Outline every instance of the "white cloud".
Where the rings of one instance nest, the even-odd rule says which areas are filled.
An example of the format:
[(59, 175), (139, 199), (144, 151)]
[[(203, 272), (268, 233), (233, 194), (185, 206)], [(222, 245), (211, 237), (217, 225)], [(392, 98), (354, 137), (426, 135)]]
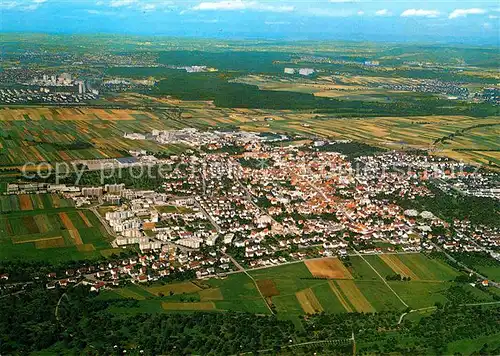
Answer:
[(497, 19), (500, 17), (497, 15), (489, 15), (489, 19)]
[(289, 12), (294, 11), (294, 6), (279, 5), (279, 6), (260, 3), (256, 1), (230, 0), (225, 1), (211, 2), (202, 2), (192, 8), (192, 10), (199, 11), (227, 11), (250, 10), (258, 11), (281, 12)]
[(449, 18), (449, 19), (453, 19), (461, 17), (465, 17), (469, 15), (474, 15), (485, 14), (487, 11), (485, 9), (477, 8), (470, 8), (468, 9), (456, 9), (452, 12), (450, 13)]
[(363, 16), (365, 13), (365, 12), (361, 10), (357, 12), (358, 17), (359, 16)]
[(118, 7), (129, 6), (137, 2), (137, 0), (113, 0), (110, 2), (110, 6), (113, 7)]
[(391, 16), (392, 14), (389, 10), (385, 9), (382, 9), (375, 12), (376, 17), (377, 16)]
[(0, 9), (8, 10), (23, 11), (32, 11), (36, 10), (48, 0), (33, 0), (25, 1), (27, 0), (14, 1), (10, 1), (0, 0)]
[(328, 0), (332, 3), (353, 3), (358, 2), (358, 0)]
[(401, 17), (427, 17), (431, 18), (439, 16), (440, 12), (436, 10), (413, 9), (412, 9), (408, 9), (401, 13)]
[(18, 3), (14, 1), (1, 1), (0, 4), (0, 8), (7, 9), (12, 9), (18, 6)]
[(156, 9), (156, 5), (154, 4), (144, 4), (141, 6), (141, 10), (145, 12), (149, 12), (157, 10)]

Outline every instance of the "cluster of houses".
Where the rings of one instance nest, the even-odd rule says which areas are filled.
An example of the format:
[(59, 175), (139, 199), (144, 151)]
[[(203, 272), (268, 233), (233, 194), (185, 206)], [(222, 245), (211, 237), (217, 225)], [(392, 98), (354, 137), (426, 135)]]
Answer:
[(477, 172), (449, 159), (410, 152), (388, 152), (351, 159), (339, 153), (317, 148), (316, 143), (301, 146), (268, 144), (262, 136), (241, 132), (220, 132), (200, 133), (192, 128), (171, 132), (153, 132), (152, 136), (169, 141), (189, 140), (192, 145), (215, 146), (233, 145), (241, 149), (233, 151), (202, 150), (164, 159), (172, 168), (164, 173), (162, 186), (156, 191), (127, 189), (123, 184), (81, 188), (47, 184), (9, 185), (8, 193), (54, 191), (69, 196), (116, 202), (104, 214), (105, 221), (116, 236), (115, 246), (138, 245), (143, 253), (157, 253), (172, 248), (201, 257), (193, 264), (199, 278), (228, 269), (214, 263), (210, 254), (236, 250), (239, 263), (250, 267), (273, 265), (307, 257), (344, 256), (349, 253), (349, 244), (362, 253), (373, 253), (397, 251), (417, 252), (436, 248), (435, 241), (442, 247), (451, 251), (492, 251), (500, 245), (498, 228), (472, 225), (469, 221), (456, 220), (451, 225), (429, 211), (405, 210), (396, 203), (396, 198), (415, 199), (434, 196), (427, 184), (429, 180), (452, 183), (464, 177), (473, 182), (496, 178), (484, 172)]
[[(196, 278), (207, 278), (225, 275), (236, 270), (229, 257), (220, 253), (212, 252), (206, 256), (198, 251), (180, 252), (174, 247), (164, 246), (160, 251), (139, 254), (135, 256), (120, 259), (94, 265), (90, 265), (73, 269), (69, 269), (59, 273), (53, 272), (47, 273), (47, 278), (46, 289), (64, 288), (79, 283), (90, 285), (92, 291), (97, 291), (103, 288), (111, 287), (117, 287), (126, 283), (145, 283), (158, 281), (162, 279), (167, 278), (173, 274), (191, 271)], [(1, 275), (2, 279), (8, 280), (8, 275)]]

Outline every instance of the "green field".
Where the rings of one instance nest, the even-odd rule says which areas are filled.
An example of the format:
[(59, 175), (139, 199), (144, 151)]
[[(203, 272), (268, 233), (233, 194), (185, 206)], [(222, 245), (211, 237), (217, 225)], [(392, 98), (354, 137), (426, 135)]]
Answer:
[[(197, 282), (197, 285), (185, 282), (162, 285), (156, 285), (151, 287), (140, 285), (131, 285), (111, 291), (106, 291), (99, 297), (105, 299), (133, 299), (138, 301), (137, 307), (131, 308), (127, 311), (123, 310), (118, 310), (121, 312), (140, 313), (138, 312), (160, 312), (165, 311), (162, 307), (162, 303), (168, 303), (168, 311), (175, 310), (175, 302), (179, 305), (178, 311), (189, 311), (184, 304), (188, 303), (205, 302), (198, 306), (203, 307), (209, 302), (214, 304), (213, 311), (225, 311), (229, 310), (241, 312), (249, 312), (259, 314), (270, 314), (269, 310), (254, 284), (250, 278), (244, 274), (240, 273), (230, 275), (223, 279), (213, 279), (201, 282)], [(165, 292), (161, 296), (154, 292), (159, 291)], [(167, 291), (176, 291), (171, 296)], [(197, 304), (190, 305), (196, 307)]]
[[(73, 207), (74, 205), (72, 200), (66, 199), (54, 194), (31, 194), (29, 195), (0, 195), (0, 213), (4, 214), (7, 213), (24, 211), (43, 210), (48, 210)], [(24, 200), (28, 205), (23, 206), (20, 200)]]
[[(149, 287), (132, 285), (107, 293), (115, 298), (130, 298), (138, 301), (138, 307), (131, 311), (163, 312), (168, 311), (191, 311), (197, 308), (201, 310), (249, 312), (259, 314), (269, 314), (268, 303), (280, 319), (288, 319), (295, 322), (309, 310), (309, 303), (313, 303), (316, 308), (327, 313), (342, 313), (354, 311), (364, 312), (403, 311), (405, 306), (388, 286), (367, 263), (370, 263), (383, 276), (394, 273), (379, 256), (364, 256), (368, 262), (363, 261), (360, 257), (351, 257), (344, 263), (354, 276), (354, 280), (331, 280), (313, 277), (304, 263), (300, 262), (286, 265), (249, 271), (265, 298), (260, 295), (255, 283), (244, 273), (233, 274), (221, 279), (212, 279), (187, 283), (178, 283)], [(450, 302), (462, 304), (494, 301), (491, 294), (477, 288), (451, 281), (459, 272), (440, 261), (421, 254), (404, 254), (395, 256), (411, 268), (422, 279), (409, 281), (387, 281), (390, 287), (413, 309), (432, 307), (437, 303), (444, 304)]]
[[(0, 166), (22, 165), (26, 162), (38, 162), (45, 161), (50, 162), (67, 161), (83, 159), (101, 159), (128, 156), (128, 150), (145, 149), (149, 151), (178, 152), (182, 149), (174, 145), (166, 146), (157, 144), (151, 141), (136, 141), (123, 139), (123, 134), (127, 132), (150, 132), (154, 129), (167, 129), (172, 126), (165, 117), (159, 117), (152, 113), (146, 113), (141, 111), (121, 109), (107, 110), (91, 108), (70, 108), (27, 107), (13, 109), (0, 107)], [(29, 125), (25, 125), (29, 118)]]
[[(0, 217), (0, 259), (7, 260), (26, 258), (37, 260), (62, 261), (84, 259), (90, 259), (101, 256), (100, 251), (104, 251), (110, 248), (110, 238), (99, 220), (92, 212), (85, 210), (78, 210), (72, 207), (71, 201), (60, 198), (53, 195), (32, 195), (28, 197), (48, 208), (43, 210), (37, 209), (21, 211), (19, 207), (3, 213)], [(10, 199), (10, 207), (12, 208), (17, 200)], [(11, 196), (7, 198), (17, 198), (17, 196)]]

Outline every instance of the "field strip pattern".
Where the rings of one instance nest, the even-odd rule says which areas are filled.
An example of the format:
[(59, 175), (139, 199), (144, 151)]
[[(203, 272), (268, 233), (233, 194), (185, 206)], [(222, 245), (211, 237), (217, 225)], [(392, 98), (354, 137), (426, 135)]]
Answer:
[(93, 227), (92, 223), (91, 223), (87, 217), (82, 211), (78, 211), (78, 213), (81, 218), (87, 227)]
[(336, 282), (342, 292), (353, 306), (358, 312), (374, 312), (376, 311), (373, 307), (361, 292), (354, 282), (350, 280), (338, 280)]
[(325, 259), (306, 260), (305, 264), (313, 276), (316, 277), (336, 279), (353, 279), (353, 277), (348, 270), (338, 258), (323, 258)]
[(333, 281), (329, 280), (328, 283), (332, 291), (335, 295), (341, 304), (347, 312), (353, 312), (352, 308), (342, 295), (338, 289), (335, 285)]
[(399, 274), (404, 277), (409, 277), (413, 280), (419, 280), (420, 278), (407, 266), (395, 255), (388, 255), (384, 254), (379, 256), (396, 274)]
[(311, 288), (306, 289), (298, 292), (296, 292), (296, 297), (300, 304), (303, 310), (307, 314), (313, 314), (321, 312), (324, 310)]
[(78, 231), (69, 217), (66, 213), (59, 213), (59, 216), (62, 222), (68, 231), (71, 237), (74, 241), (75, 245), (83, 245), (83, 242), (80, 235)]

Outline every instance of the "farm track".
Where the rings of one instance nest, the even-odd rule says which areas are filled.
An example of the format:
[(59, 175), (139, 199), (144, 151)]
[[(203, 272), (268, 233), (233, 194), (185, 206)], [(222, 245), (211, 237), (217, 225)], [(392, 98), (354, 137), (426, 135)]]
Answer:
[[(307, 346), (320, 345), (339, 345), (353, 343), (353, 354), (355, 354), (354, 350), (355, 346), (355, 339), (353, 333), (351, 338), (345, 338), (325, 340), (315, 341), (304, 342), (295, 344), (287, 345), (284, 346), (283, 349), (289, 349), (297, 347)], [(275, 352), (275, 349), (265, 349), (261, 350), (258, 350), (257, 353), (262, 353)], [(253, 352), (247, 352), (243, 353), (239, 353), (238, 355), (242, 355), (253, 354)]]
[(239, 264), (233, 257), (229, 255), (224, 253), (226, 257), (230, 258), (231, 262), (242, 272), (244, 273), (252, 280), (260, 295), (270, 312), (274, 315), (275, 314), (274, 312), (268, 303), (265, 296), (263, 294), (259, 288), (257, 282), (244, 267)]
[[(420, 312), (418, 311), (434, 310), (438, 308), (435, 306), (431, 306), (429, 307), (421, 308), (417, 309), (413, 309), (407, 312), (404, 312), (400, 317), (397, 325), (401, 324), (405, 316), (411, 313)], [(476, 306), (480, 306), (495, 305), (500, 304), (500, 301), (494, 301), (492, 302), (486, 302), (470, 303), (460, 304), (459, 306), (471, 307)]]

